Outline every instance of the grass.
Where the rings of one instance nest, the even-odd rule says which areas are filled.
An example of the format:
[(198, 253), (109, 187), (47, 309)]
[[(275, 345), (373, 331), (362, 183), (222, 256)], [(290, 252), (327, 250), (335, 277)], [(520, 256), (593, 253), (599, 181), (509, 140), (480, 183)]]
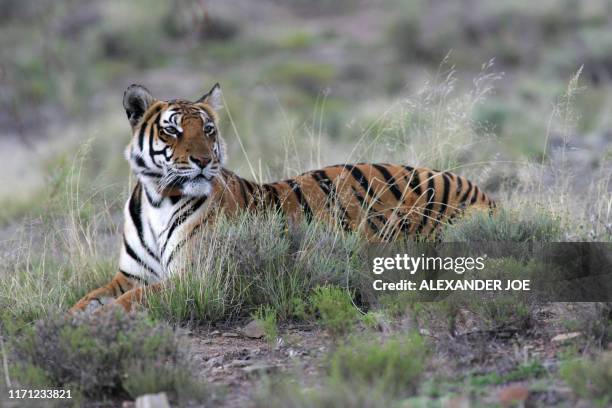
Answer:
[(502, 208), (491, 215), (483, 211), (472, 211), (458, 221), (446, 227), (443, 233), (445, 242), (472, 242), (476, 241), (487, 242), (514, 242), (518, 243), (533, 242), (559, 242), (563, 236), (560, 218), (543, 210), (524, 208), (519, 211)]
[(289, 225), (276, 213), (263, 215), (244, 214), (236, 220), (221, 220), (182, 254), (185, 260), (182, 271), (169, 280), (167, 289), (160, 293), (151, 295), (148, 300), (149, 308), (155, 317), (176, 322), (191, 323), (226, 320), (251, 313), (262, 305), (269, 305), (281, 321), (303, 315), (310, 291), (318, 285), (329, 283), (339, 283), (354, 280), (359, 266), (358, 257), (359, 239), (354, 236), (343, 237), (342, 233), (332, 228), (315, 224), (309, 225), (304, 223)]
[[(89, 142), (84, 144), (71, 162), (58, 165), (43, 197), (31, 216), (38, 220), (35, 227), (22, 226), (3, 253), (9, 261), (0, 268), (3, 283), (0, 287), (0, 319), (11, 324), (26, 324), (67, 308), (93, 287), (98, 287), (107, 282), (116, 269), (115, 254), (117, 247), (115, 241), (102, 241), (105, 236), (116, 231), (111, 213), (117, 211), (116, 198), (110, 198), (111, 190), (100, 189), (96, 184), (84, 186), (83, 179), (87, 178), (85, 165), (92, 157)], [(109, 246), (113, 249), (113, 257), (110, 256)]]

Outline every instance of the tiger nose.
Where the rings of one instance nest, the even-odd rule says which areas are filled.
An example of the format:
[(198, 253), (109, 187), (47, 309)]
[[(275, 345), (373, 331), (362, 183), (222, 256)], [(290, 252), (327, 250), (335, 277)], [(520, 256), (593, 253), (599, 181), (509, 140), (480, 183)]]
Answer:
[(211, 159), (209, 158), (198, 158), (191, 156), (190, 157), (190, 161), (202, 169), (203, 169), (210, 163)]

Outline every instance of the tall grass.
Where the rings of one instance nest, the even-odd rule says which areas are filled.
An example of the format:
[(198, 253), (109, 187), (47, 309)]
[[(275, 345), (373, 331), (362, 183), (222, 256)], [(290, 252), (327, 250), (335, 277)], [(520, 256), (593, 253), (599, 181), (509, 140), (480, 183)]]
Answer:
[(107, 282), (115, 269), (118, 244), (116, 237), (118, 227), (111, 212), (114, 202), (102, 191), (88, 188), (81, 178), (84, 163), (89, 156), (87, 143), (79, 152), (73, 162), (63, 169), (54, 187), (54, 192), (44, 200), (45, 212), (21, 226), (10, 239), (3, 242), (0, 251), (3, 261), (0, 266), (0, 316), (5, 323), (28, 322), (59, 310), (65, 310), (89, 290)]

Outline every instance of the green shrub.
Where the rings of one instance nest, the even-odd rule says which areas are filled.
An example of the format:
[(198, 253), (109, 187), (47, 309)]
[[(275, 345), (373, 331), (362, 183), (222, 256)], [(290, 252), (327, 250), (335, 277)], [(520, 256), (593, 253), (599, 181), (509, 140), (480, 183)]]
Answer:
[(494, 372), (487, 374), (476, 375), (469, 378), (470, 385), (479, 386), (499, 385), (511, 382), (540, 377), (546, 373), (546, 370), (538, 360), (533, 360), (519, 365), (512, 370), (505, 373)]
[(554, 242), (560, 240), (562, 232), (560, 219), (546, 212), (539, 210), (530, 211), (526, 209), (519, 213), (501, 208), (491, 215), (487, 212), (475, 210), (470, 212), (460, 219), (445, 228), (443, 234), (444, 242), (493, 242), (497, 241), (518, 242)]
[(356, 387), (361, 386), (365, 388), (379, 388), (391, 394), (409, 395), (415, 393), (418, 387), (428, 359), (428, 350), (423, 338), (415, 332), (408, 335), (392, 337), (388, 339), (382, 344), (363, 337), (355, 337), (345, 345), (341, 345), (331, 356), (329, 363), (329, 369), (332, 380), (341, 383), (352, 383)]
[(324, 286), (315, 288), (310, 298), (313, 309), (319, 314), (323, 325), (333, 336), (340, 336), (349, 332), (356, 322), (359, 315), (358, 311), (353, 304), (352, 297), (349, 291), (335, 286)]
[(363, 315), (362, 314), (360, 321), (366, 328), (371, 329), (376, 329), (380, 327), (381, 323), (385, 321), (385, 315), (381, 312), (370, 311)]
[(143, 314), (105, 313), (94, 315), (83, 315), (72, 317), (61, 315), (41, 320), (11, 338), (11, 346), (16, 362), (12, 368), (12, 376), (25, 386), (45, 385), (60, 388), (69, 388), (88, 397), (107, 396), (111, 395), (120, 396), (127, 394), (134, 398), (145, 392), (167, 392), (176, 399), (193, 396), (183, 393), (203, 388), (201, 384), (196, 386), (190, 368), (189, 359), (183, 349), (179, 338), (168, 325), (156, 323)]
[(612, 376), (612, 352), (606, 352), (594, 358), (577, 358), (564, 361), (561, 365), (559, 371), (561, 377), (572, 389), (578, 396), (592, 401), (598, 406), (609, 406), (608, 404), (612, 403)]
[(276, 340), (278, 336), (278, 332), (276, 311), (271, 307), (262, 305), (251, 317), (256, 320), (262, 328), (264, 332), (264, 337), (268, 343), (273, 344)]

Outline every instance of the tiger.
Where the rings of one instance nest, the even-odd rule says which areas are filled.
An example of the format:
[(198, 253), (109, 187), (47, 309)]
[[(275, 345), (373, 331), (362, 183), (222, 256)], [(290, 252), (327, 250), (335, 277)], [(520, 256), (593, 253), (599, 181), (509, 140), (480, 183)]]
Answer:
[(218, 219), (220, 214), (231, 217), (246, 211), (275, 211), (288, 220), (298, 221), (332, 223), (346, 231), (363, 234), (369, 241), (392, 241), (402, 236), (414, 239), (431, 237), (444, 225), (470, 207), (478, 207), (492, 211), (497, 204), (470, 180), (450, 172), (406, 165), (375, 163), (340, 164), (306, 172), (295, 177), (268, 183), (258, 183), (241, 177), (225, 167), (228, 156), (226, 143), (220, 133), (218, 112), (223, 106), (223, 94), (217, 82), (207, 93), (194, 102), (180, 99), (166, 101), (155, 99), (144, 86), (133, 84), (124, 91), (123, 104), (132, 132), (132, 137), (125, 151), (125, 156), (137, 181), (125, 205), (123, 235), (117, 272), (109, 283), (86, 294), (71, 308), (70, 312), (88, 311), (118, 305), (128, 312), (142, 302), (147, 292), (163, 290), (163, 283), (177, 271), (177, 254), (200, 230)]

